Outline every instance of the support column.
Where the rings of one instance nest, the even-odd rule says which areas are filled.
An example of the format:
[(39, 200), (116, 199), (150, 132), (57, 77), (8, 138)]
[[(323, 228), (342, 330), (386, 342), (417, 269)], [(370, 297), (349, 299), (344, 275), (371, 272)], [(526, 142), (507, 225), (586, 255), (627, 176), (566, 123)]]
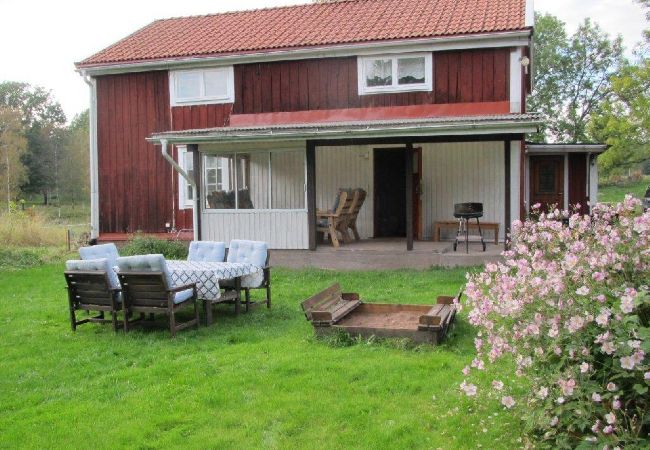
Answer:
[(314, 141), (306, 141), (306, 163), (307, 167), (306, 174), (307, 178), (306, 182), (307, 190), (308, 234), (309, 250), (315, 251), (317, 246), (316, 217), (316, 169), (315, 152), (316, 146)]
[(414, 153), (413, 144), (410, 142), (406, 144), (405, 156), (406, 188), (406, 231), (407, 251), (413, 250), (413, 242), (414, 238), (413, 225), (413, 175), (414, 163), (413, 165)]
[(201, 173), (202, 175), (201, 159), (197, 144), (187, 144), (187, 151), (192, 153), (193, 159), (193, 175), (196, 188), (194, 191), (193, 207), (196, 212), (193, 217), (197, 223), (193, 223), (193, 226), (197, 231), (196, 235), (200, 241), (202, 239), (201, 226), (201, 192), (202, 180)]
[(511, 159), (510, 140), (504, 140), (504, 152), (505, 174), (505, 203), (504, 207), (505, 211), (504, 237), (504, 249), (508, 250), (508, 235), (510, 232), (512, 220), (511, 219)]

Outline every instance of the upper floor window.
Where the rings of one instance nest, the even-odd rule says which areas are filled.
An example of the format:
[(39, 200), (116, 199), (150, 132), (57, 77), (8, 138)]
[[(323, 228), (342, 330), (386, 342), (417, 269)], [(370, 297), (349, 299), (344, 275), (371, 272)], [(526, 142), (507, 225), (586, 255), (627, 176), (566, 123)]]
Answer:
[(359, 95), (381, 93), (419, 91), (431, 91), (433, 87), (432, 53), (419, 53), (415, 54), (387, 55), (364, 57), (358, 57), (358, 63)]
[(170, 71), (170, 97), (172, 106), (179, 106), (191, 104), (226, 103), (234, 103), (234, 71), (232, 66), (225, 67), (201, 69)]

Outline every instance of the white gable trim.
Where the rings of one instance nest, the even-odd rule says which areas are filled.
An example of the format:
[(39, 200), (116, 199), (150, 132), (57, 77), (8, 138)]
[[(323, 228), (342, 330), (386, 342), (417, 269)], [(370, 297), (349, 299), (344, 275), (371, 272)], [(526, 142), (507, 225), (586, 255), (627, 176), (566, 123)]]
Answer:
[(535, 23), (534, 16), (535, 12), (534, 11), (534, 0), (526, 0), (525, 11), (525, 26), (530, 27), (534, 27), (534, 21)]

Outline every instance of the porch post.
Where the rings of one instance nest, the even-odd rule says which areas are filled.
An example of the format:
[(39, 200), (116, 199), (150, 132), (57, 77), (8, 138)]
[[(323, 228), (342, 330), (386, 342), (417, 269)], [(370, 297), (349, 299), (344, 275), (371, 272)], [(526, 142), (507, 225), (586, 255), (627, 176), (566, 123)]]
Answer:
[(201, 193), (202, 179), (201, 175), (202, 171), (201, 166), (201, 159), (197, 144), (187, 144), (187, 151), (191, 152), (193, 157), (193, 175), (196, 186), (195, 193), (194, 191), (195, 197), (193, 200), (193, 208), (195, 208), (197, 213), (193, 216), (198, 220), (196, 224), (193, 223), (193, 227), (196, 227), (198, 239), (202, 240), (201, 227)]
[(413, 250), (413, 240), (414, 238), (413, 229), (413, 159), (414, 151), (412, 142), (408, 142), (406, 145), (405, 158), (406, 158), (405, 165), (406, 178), (405, 182), (406, 186), (406, 229), (407, 251)]
[(504, 151), (505, 173), (505, 214), (504, 221), (505, 219), (504, 230), (504, 249), (508, 250), (508, 234), (510, 233), (511, 223), (511, 161), (510, 140), (504, 140)]
[(307, 200), (308, 234), (309, 250), (315, 251), (317, 246), (316, 217), (316, 181), (315, 158), (315, 142), (311, 141), (306, 141), (306, 174), (307, 178), (306, 182), (307, 188)]

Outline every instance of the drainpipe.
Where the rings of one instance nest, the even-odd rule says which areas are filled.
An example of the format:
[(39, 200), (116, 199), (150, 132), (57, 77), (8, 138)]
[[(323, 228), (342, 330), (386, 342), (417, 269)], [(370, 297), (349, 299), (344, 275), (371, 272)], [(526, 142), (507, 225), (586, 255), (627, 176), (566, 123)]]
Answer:
[(90, 166), (90, 186), (91, 220), (91, 239), (96, 239), (99, 235), (99, 200), (98, 177), (98, 157), (97, 134), (97, 88), (96, 79), (87, 75), (86, 73), (81, 72), (82, 78), (89, 87), (90, 95), (89, 120)]
[[(172, 166), (189, 184), (192, 188), (193, 192), (193, 198), (197, 199), (197, 187), (194, 179), (187, 174), (183, 169), (173, 158), (168, 152), (168, 142), (165, 138), (160, 140), (161, 148), (161, 154)], [(195, 201), (195, 203), (193, 206), (193, 234), (194, 240), (199, 241), (198, 230), (198, 206)]]

